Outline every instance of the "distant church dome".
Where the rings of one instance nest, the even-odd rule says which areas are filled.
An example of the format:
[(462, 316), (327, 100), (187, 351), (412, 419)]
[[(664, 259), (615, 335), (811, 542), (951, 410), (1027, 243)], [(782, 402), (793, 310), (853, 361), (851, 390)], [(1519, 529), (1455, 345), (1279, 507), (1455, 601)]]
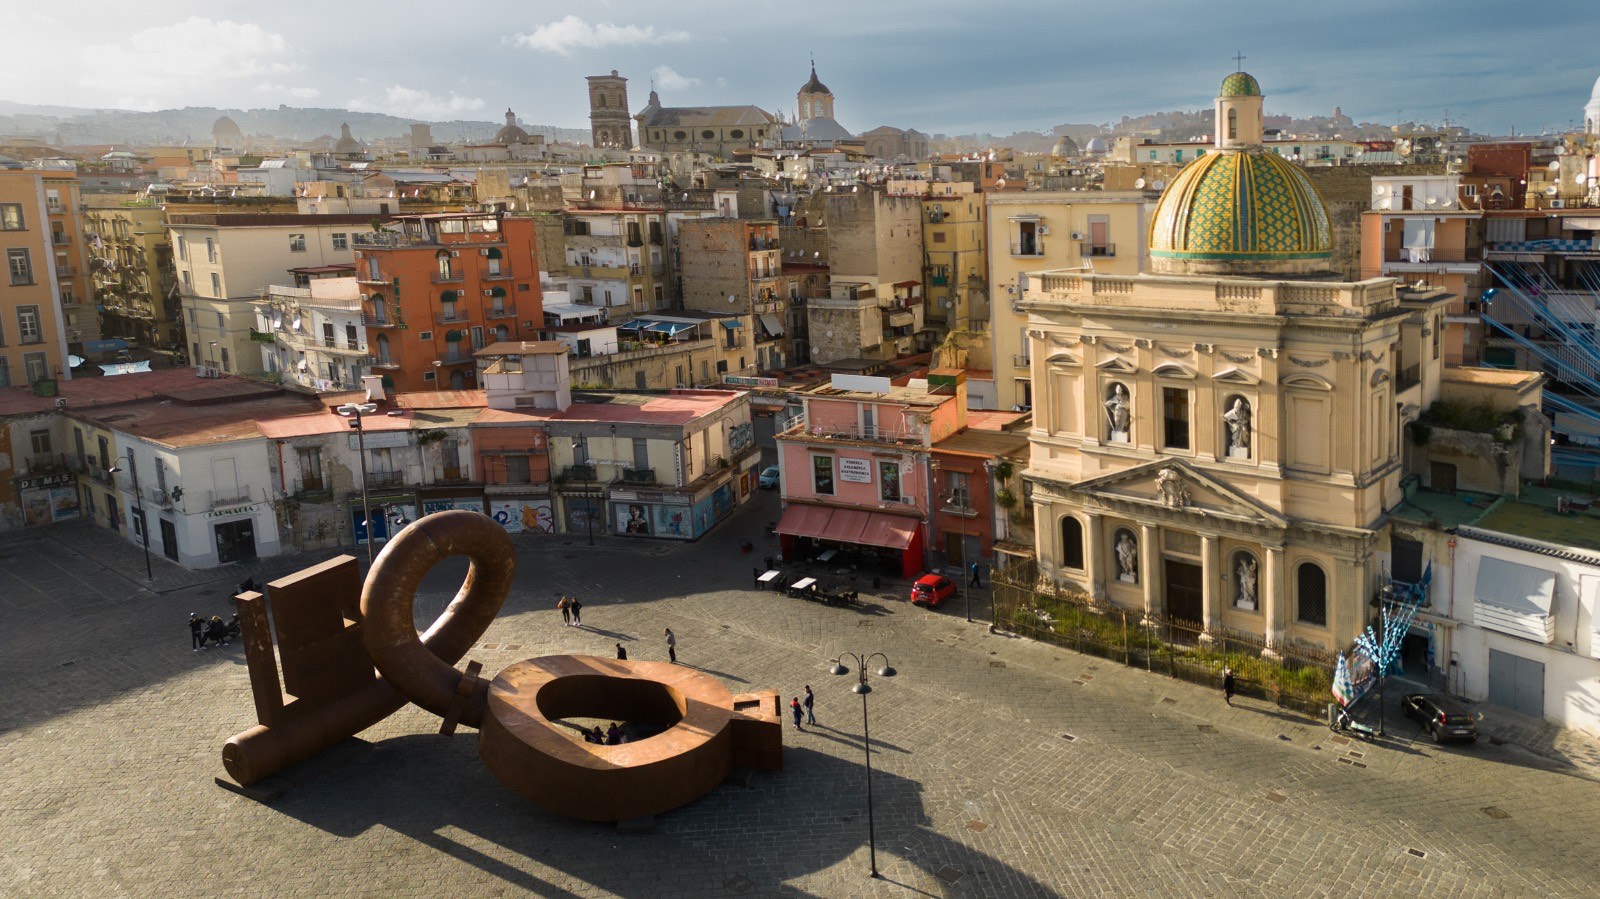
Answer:
[(813, 63), (811, 69), (809, 81), (797, 92), (800, 94), (831, 94), (831, 91), (819, 80)]
[(364, 149), (359, 141), (353, 138), (349, 124), (342, 124), (340, 137), (334, 146), (334, 153), (341, 156), (362, 154)]
[(496, 132), (493, 143), (507, 145), (527, 143), (529, 138), (528, 133), (516, 124), (516, 117), (513, 111), (508, 108), (505, 115), (505, 125)]
[(1600, 134), (1600, 79), (1597, 79), (1588, 102), (1584, 109), (1585, 131), (1590, 134)]
[(1324, 200), (1302, 169), (1261, 146), (1261, 95), (1255, 78), (1239, 71), (1225, 78), (1217, 103), (1217, 146), (1186, 166), (1162, 193), (1152, 217), (1149, 241), (1152, 272), (1175, 274), (1224, 274), (1279, 275), (1309, 274), (1325, 270), (1332, 251), (1332, 229)]
[(243, 138), (242, 132), (236, 121), (225, 115), (218, 118), (212, 128), (213, 139), (218, 146), (234, 146), (241, 142)]
[(1050, 155), (1055, 158), (1070, 158), (1079, 155), (1079, 148), (1069, 135), (1062, 135), (1052, 148)]

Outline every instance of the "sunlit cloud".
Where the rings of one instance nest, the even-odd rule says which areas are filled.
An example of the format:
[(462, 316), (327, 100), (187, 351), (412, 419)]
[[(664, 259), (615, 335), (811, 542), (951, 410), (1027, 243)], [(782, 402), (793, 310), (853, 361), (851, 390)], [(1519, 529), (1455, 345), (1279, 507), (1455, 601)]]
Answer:
[(656, 45), (690, 41), (689, 33), (682, 31), (657, 31), (654, 26), (618, 25), (610, 23), (591, 24), (575, 15), (569, 15), (558, 21), (539, 26), (531, 33), (518, 33), (513, 40), (514, 45), (569, 56), (576, 50), (621, 46)]
[(375, 96), (358, 97), (347, 101), (348, 108), (356, 111), (385, 113), (405, 117), (424, 119), (448, 119), (483, 110), (487, 104), (482, 98), (465, 97), (452, 92), (444, 96), (396, 84), (384, 88)]

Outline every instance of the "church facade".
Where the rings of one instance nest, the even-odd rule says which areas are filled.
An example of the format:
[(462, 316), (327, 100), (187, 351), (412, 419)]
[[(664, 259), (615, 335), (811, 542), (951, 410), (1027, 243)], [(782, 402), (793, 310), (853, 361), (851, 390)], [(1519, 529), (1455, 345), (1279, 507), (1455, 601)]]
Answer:
[(1034, 274), (1020, 304), (1028, 319), (1035, 416), (1029, 471), (1040, 575), (1080, 590), (1097, 603), (1140, 611), (1150, 622), (1173, 618), (1212, 635), (1224, 630), (1258, 636), (1270, 653), (1294, 644), (1324, 650), (1343, 649), (1367, 625), (1387, 554), (1386, 511), (1401, 499), (1405, 425), (1438, 397), (1442, 363), (1435, 340), (1449, 295), (1408, 293), (1392, 278), (1344, 283), (1323, 272), (1332, 250), (1327, 211), (1303, 172), (1261, 147), (1261, 93), (1253, 77), (1239, 71), (1227, 77), (1218, 98), (1216, 148), (1180, 173), (1159, 200), (1149, 228), (1151, 271), (1132, 276), (1063, 272)]

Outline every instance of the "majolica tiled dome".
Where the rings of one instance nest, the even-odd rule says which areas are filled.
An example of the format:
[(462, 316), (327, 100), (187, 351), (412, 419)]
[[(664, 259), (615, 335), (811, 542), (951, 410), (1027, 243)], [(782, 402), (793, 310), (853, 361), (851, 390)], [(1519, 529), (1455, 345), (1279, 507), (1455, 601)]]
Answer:
[(1255, 148), (1239, 151), (1207, 153), (1184, 168), (1162, 194), (1152, 218), (1149, 244), (1153, 270), (1168, 272), (1292, 273), (1319, 270), (1331, 254), (1332, 240), (1329, 216), (1319, 192), (1300, 168), (1270, 152)]
[(1261, 92), (1258, 82), (1254, 77), (1241, 71), (1233, 73), (1227, 76), (1222, 83), (1218, 96), (1223, 97), (1252, 96), (1260, 96)]

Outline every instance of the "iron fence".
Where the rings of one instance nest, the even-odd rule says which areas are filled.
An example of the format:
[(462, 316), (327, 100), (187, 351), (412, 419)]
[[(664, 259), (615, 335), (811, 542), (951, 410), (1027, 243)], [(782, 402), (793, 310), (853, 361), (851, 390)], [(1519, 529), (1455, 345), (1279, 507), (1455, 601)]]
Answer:
[(1277, 647), (1275, 656), (1263, 654), (1267, 644), (1260, 635), (1215, 627), (1208, 633), (1201, 623), (1172, 618), (1148, 620), (1139, 612), (1091, 602), (1086, 595), (1040, 576), (1035, 560), (1023, 560), (992, 572), (995, 625), (1021, 636), (1220, 690), (1224, 667), (1235, 670), (1236, 692), (1315, 717), (1322, 717), (1330, 699), (1334, 654), (1298, 646)]

